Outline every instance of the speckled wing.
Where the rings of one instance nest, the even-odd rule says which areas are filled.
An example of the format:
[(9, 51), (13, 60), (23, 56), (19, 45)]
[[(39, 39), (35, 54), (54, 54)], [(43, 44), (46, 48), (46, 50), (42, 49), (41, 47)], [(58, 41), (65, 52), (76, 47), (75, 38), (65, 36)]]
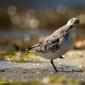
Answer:
[(41, 44), (39, 48), (39, 51), (46, 52), (54, 52), (59, 49), (59, 48), (61, 45), (63, 40), (68, 33), (68, 31), (69, 27), (64, 26), (62, 27), (54, 32), (54, 33), (46, 38), (45, 39)]
[(67, 27), (64, 26), (62, 27), (54, 32), (54, 33), (46, 38), (42, 41), (41, 41), (37, 44), (31, 47), (29, 50), (34, 51), (46, 53), (47, 52), (54, 52), (60, 48), (58, 47), (60, 47), (62, 42), (64, 38), (67, 34), (68, 33), (67, 30), (68, 30)]

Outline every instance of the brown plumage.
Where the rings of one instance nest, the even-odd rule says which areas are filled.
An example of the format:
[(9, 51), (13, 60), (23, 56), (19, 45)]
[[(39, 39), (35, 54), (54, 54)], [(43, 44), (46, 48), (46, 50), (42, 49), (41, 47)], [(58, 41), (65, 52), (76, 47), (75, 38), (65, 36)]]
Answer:
[(65, 25), (61, 27), (55, 31), (49, 36), (44, 39), (44, 40), (39, 42), (39, 43), (35, 45), (30, 47), (31, 48), (27, 48), (27, 51), (31, 51), (34, 52), (42, 57), (49, 59), (51, 59), (51, 63), (54, 68), (56, 72), (58, 71), (53, 63), (53, 59), (60, 58), (62, 59), (63, 58), (62, 55), (63, 55), (71, 48), (73, 41), (73, 33), (75, 29), (79, 24), (80, 22), (78, 18), (73, 18), (69, 20), (66, 25)]

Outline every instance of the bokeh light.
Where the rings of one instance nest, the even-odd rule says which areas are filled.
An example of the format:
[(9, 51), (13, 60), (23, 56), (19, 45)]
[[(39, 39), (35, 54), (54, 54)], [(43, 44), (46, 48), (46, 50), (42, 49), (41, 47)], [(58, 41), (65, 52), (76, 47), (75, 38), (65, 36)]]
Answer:
[(58, 5), (56, 9), (56, 12), (59, 14), (65, 14), (67, 11), (67, 9), (65, 5)]
[(7, 10), (8, 14), (11, 15), (15, 15), (16, 13), (16, 6), (12, 5), (8, 7)]
[(81, 24), (85, 24), (85, 14), (81, 14), (77, 17), (79, 17), (80, 21)]
[(24, 34), (24, 40), (25, 42), (30, 40), (30, 35), (28, 34)]
[(30, 28), (33, 29), (39, 28), (39, 20), (35, 19), (31, 19), (27, 22), (30, 22), (28, 23)]

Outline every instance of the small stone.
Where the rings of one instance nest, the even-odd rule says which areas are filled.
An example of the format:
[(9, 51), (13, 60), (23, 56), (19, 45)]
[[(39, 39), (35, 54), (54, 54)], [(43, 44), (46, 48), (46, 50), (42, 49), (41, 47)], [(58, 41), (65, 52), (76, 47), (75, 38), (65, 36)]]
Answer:
[(1, 70), (0, 71), (1, 72), (5, 72), (5, 70), (3, 69)]
[(23, 71), (23, 73), (26, 73), (26, 71)]

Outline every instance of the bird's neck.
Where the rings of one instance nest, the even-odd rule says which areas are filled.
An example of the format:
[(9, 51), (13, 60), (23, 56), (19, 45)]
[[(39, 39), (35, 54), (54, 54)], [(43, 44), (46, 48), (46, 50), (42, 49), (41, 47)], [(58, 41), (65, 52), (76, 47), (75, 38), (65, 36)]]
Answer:
[(74, 27), (72, 30), (70, 30), (67, 36), (69, 37), (69, 35), (71, 39), (72, 38), (73, 40), (75, 33)]

